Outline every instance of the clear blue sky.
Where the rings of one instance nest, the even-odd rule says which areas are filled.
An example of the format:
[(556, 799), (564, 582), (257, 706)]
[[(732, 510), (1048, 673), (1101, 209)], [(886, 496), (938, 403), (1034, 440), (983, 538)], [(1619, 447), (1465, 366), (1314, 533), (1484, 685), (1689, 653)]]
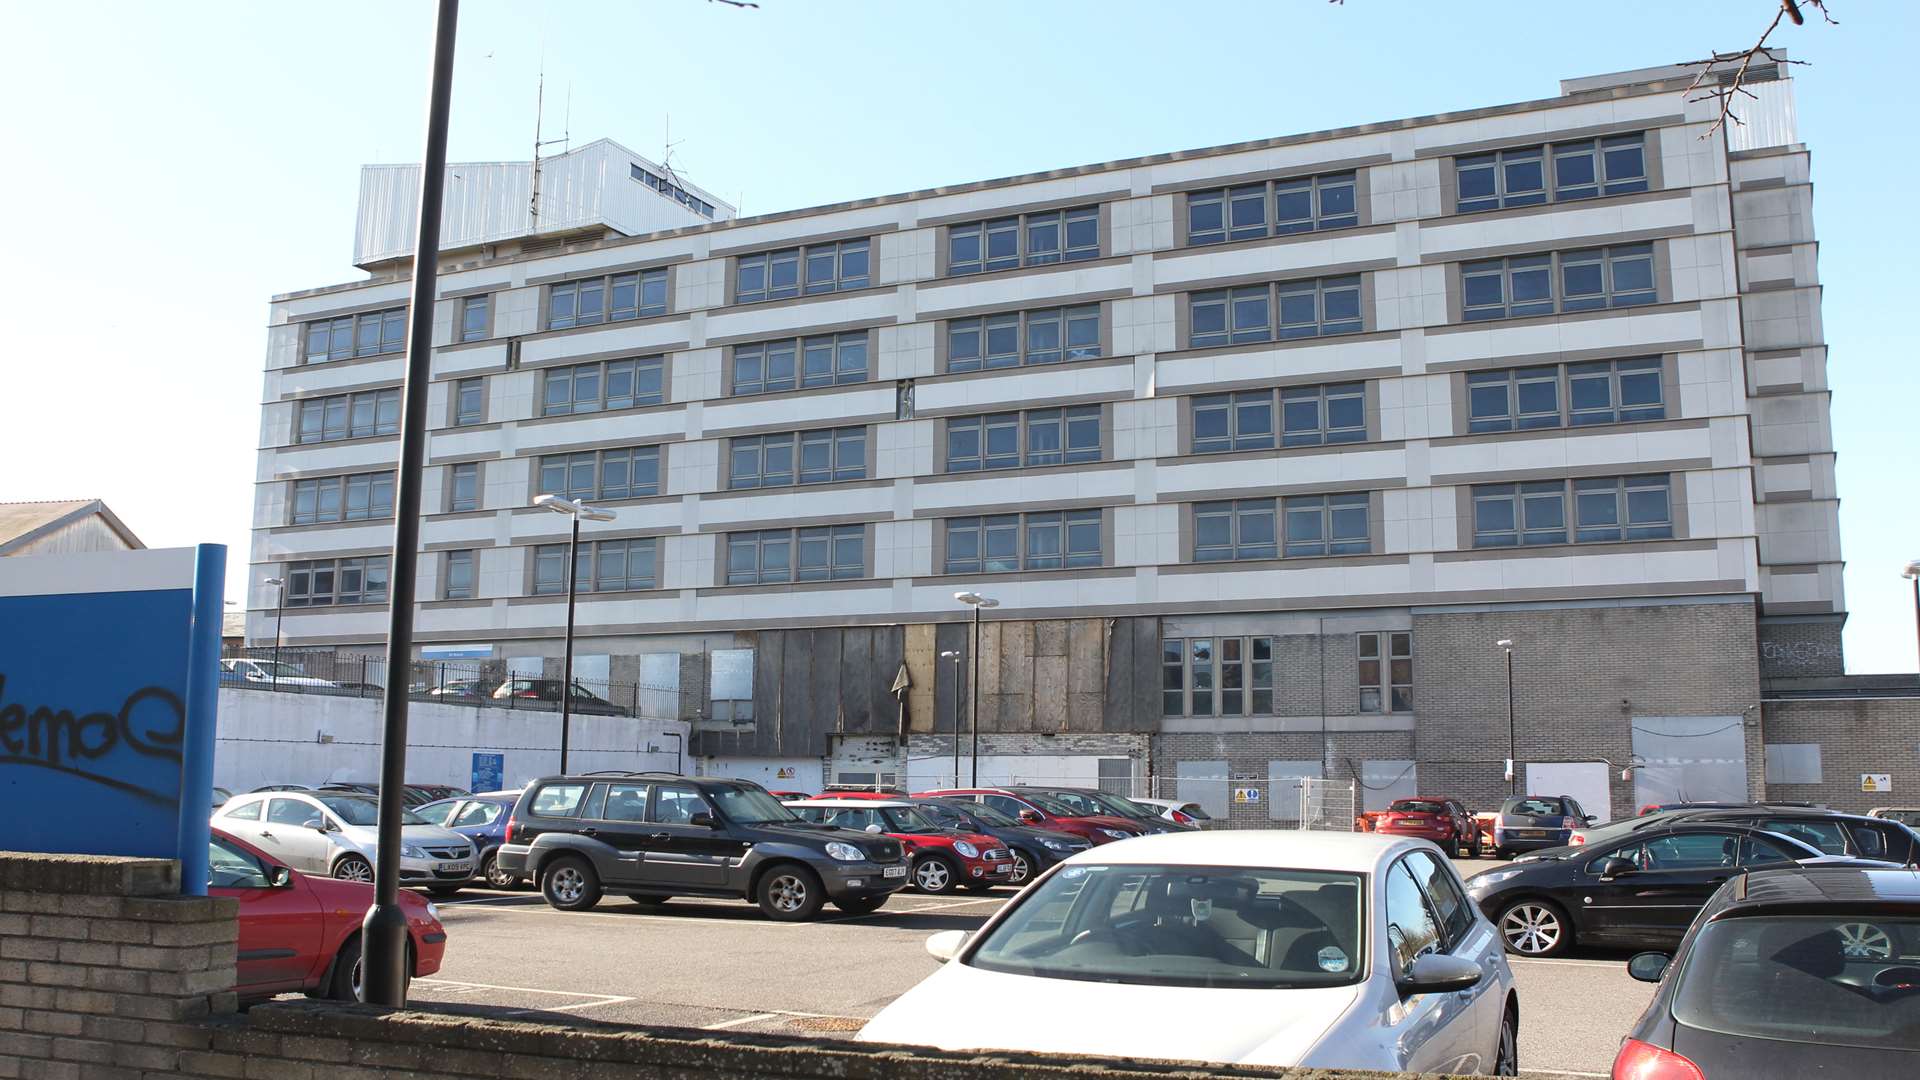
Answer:
[[(1137, 155), (1551, 96), (1558, 79), (1678, 61), (1751, 43), (1773, 12), (1773, 0), (1553, 4), (1287, 0), (1264, 3), (840, 3), (768, 0), (755, 12), (697, 0), (615, 3), (470, 1), (463, 5), (450, 152), (452, 160), (525, 159), (533, 136), (535, 74), (545, 60), (549, 135), (568, 120), (577, 143), (607, 135), (657, 158), (671, 117), (675, 166), (752, 214)], [(238, 597), (248, 548), (267, 298), (279, 292), (356, 279), (350, 260), (358, 165), (419, 158), (433, 6), (421, 0), (311, 4), (4, 2), (0, 62), (10, 215), (0, 294), (8, 351), (0, 384), (0, 499), (102, 496), (152, 545), (232, 544), (231, 596)], [(1920, 554), (1920, 486), (1914, 480), (1912, 313), (1914, 140), (1887, 134), (1912, 122), (1898, 90), (1920, 44), (1920, 4), (1833, 0), (1840, 26), (1783, 27), (1776, 41), (1814, 65), (1797, 71), (1800, 135), (1812, 148), (1848, 572), (1848, 666), (1857, 672), (1915, 669), (1914, 615), (1898, 567)]]

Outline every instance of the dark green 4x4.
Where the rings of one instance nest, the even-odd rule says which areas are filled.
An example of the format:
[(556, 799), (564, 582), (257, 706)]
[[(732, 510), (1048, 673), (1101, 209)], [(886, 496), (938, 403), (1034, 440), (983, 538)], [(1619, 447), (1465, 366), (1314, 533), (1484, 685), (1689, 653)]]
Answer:
[(676, 896), (749, 899), (773, 920), (798, 921), (814, 917), (826, 900), (854, 915), (872, 912), (909, 881), (902, 844), (888, 837), (805, 822), (757, 785), (747, 781), (688, 777), (666, 773), (601, 773), (543, 778), (527, 785), (519, 797), (497, 856), (499, 869), (536, 880), (549, 904), (564, 911), (592, 908), (604, 894), (624, 894), (643, 904), (657, 904)]

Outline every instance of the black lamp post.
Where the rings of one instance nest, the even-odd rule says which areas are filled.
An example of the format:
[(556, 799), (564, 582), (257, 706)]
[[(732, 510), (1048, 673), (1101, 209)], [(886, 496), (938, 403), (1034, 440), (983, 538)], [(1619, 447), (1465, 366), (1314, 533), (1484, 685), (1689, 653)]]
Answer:
[(951, 693), (950, 712), (953, 736), (953, 765), (954, 773), (953, 786), (958, 787), (960, 783), (960, 732), (958, 724), (959, 698), (959, 686), (958, 682), (959, 660), (963, 654), (955, 649), (939, 653), (939, 659), (951, 661), (950, 677)]
[[(978, 787), (978, 750), (979, 746), (978, 705), (980, 612), (982, 608), (998, 607), (999, 601), (971, 591), (962, 591), (954, 594), (956, 600), (972, 608), (971, 647), (971, 676), (969, 688), (971, 745), (971, 774), (970, 786)], [(958, 734), (956, 728), (956, 753)]]
[(276, 630), (274, 647), (272, 655), (271, 689), (276, 691), (282, 638), (281, 631), (285, 592), (285, 582), (283, 577), (266, 578), (264, 583), (277, 587), (276, 611)]
[(560, 756), (560, 771), (564, 774), (568, 769), (572, 680), (573, 641), (576, 598), (576, 572), (581, 520), (610, 521), (616, 517), (612, 512), (588, 505), (584, 502), (551, 494), (537, 496), (533, 504), (571, 517), (571, 525), (566, 572), (567, 604), (564, 637), (563, 684), (560, 690), (561, 733)]
[(1504, 650), (1507, 698), (1507, 720), (1509, 751), (1507, 759), (1507, 777), (1509, 781), (1509, 795), (1517, 795), (1517, 762), (1514, 708), (1513, 669), (1513, 641), (1509, 639), (1501, 639), (1495, 643)]

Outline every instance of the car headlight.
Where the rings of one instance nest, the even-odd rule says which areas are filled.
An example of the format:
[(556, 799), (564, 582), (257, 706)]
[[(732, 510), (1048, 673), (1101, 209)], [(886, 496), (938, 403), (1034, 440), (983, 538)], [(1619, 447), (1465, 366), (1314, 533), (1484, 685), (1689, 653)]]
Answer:
[(1073, 850), (1072, 845), (1062, 841), (1049, 839), (1043, 841), (1044, 846), (1051, 850), (1063, 852)]
[(1132, 834), (1124, 831), (1111, 829), (1101, 829), (1100, 831), (1105, 835), (1114, 839), (1124, 839), (1129, 838)]
[(1523, 871), (1516, 868), (1507, 868), (1482, 872), (1466, 879), (1468, 892), (1479, 891), (1519, 875)]
[(401, 848), (403, 857), (417, 859), (423, 859), (427, 858), (426, 853), (420, 847), (410, 844), (403, 844)]
[(964, 857), (970, 859), (979, 857), (979, 849), (974, 845), (966, 841), (956, 841), (953, 845), (954, 850)]
[(825, 847), (825, 851), (828, 856), (837, 860), (851, 862), (865, 861), (866, 855), (861, 849), (854, 845), (842, 842), (830, 842)]

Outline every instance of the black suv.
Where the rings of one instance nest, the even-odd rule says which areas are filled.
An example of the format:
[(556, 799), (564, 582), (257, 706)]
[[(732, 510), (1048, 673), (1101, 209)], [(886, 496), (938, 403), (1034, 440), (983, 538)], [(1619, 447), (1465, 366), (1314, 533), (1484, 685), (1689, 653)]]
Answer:
[(804, 822), (759, 786), (747, 781), (688, 777), (667, 773), (600, 774), (546, 777), (525, 786), (514, 809), (496, 861), (502, 871), (535, 880), (552, 907), (571, 911), (592, 908), (604, 893), (625, 894), (644, 904), (657, 904), (676, 896), (742, 898), (755, 901), (769, 918), (785, 922), (813, 918), (828, 899), (846, 913), (869, 914), (909, 881), (902, 844), (891, 838)]

